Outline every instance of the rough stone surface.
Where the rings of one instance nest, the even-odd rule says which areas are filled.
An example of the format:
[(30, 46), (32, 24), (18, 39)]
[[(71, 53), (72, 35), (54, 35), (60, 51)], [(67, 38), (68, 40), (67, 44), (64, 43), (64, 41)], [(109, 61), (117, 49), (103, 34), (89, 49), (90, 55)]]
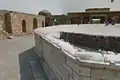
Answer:
[(7, 32), (11, 35), (16, 35), (14, 36), (18, 35), (21, 36), (19, 35), (29, 34), (27, 33), (32, 33), (33, 30), (37, 28), (39, 28), (45, 25), (45, 17), (41, 15), (37, 15), (25, 13), (17, 12), (14, 11), (0, 10), (0, 30), (5, 30)]
[(0, 40), (5, 39), (9, 36), (7, 32), (3, 30), (0, 30)]
[(67, 57), (67, 64), (75, 71), (80, 75), (86, 76), (90, 76), (90, 68), (86, 67), (81, 67), (76, 63), (75, 63), (74, 59), (73, 59), (69, 57)]
[[(40, 16), (35, 15), (31, 15), (22, 13), (18, 13), (14, 12), (10, 14), (11, 18), (12, 34), (15, 35), (21, 35), (23, 33), (22, 28), (22, 21), (25, 20), (26, 22), (25, 26), (26, 24), (26, 33), (31, 33), (32, 32), (34, 28), (33, 29), (34, 24), (37, 25), (37, 28), (42, 27), (42, 21), (45, 21), (45, 18), (44, 17), (39, 15)], [(33, 20), (36, 19), (37, 20), (37, 24), (35, 24)]]
[(90, 78), (88, 77), (78, 75), (76, 72), (73, 72), (73, 79), (76, 80), (90, 80)]
[(120, 72), (108, 70), (100, 69), (91, 69), (91, 77), (99, 79), (112, 80), (118, 80), (120, 77)]
[[(69, 80), (119, 80), (120, 78), (120, 71), (118, 70), (110, 69), (114, 67), (108, 68), (106, 68), (106, 64), (104, 60), (104, 62), (98, 62), (94, 59), (91, 61), (90, 62), (91, 56), (86, 55), (89, 60), (81, 59), (80, 57), (80, 59), (74, 56), (76, 52), (74, 53), (72, 53), (72, 50), (69, 50), (74, 48), (68, 48), (69, 51), (70, 52), (65, 51), (63, 47), (58, 44), (60, 44), (59, 41), (55, 41), (57, 40), (52, 38), (55, 38), (50, 36), (51, 37), (47, 37), (50, 35), (46, 35), (52, 32), (66, 31), (71, 32), (74, 31), (72, 30), (79, 32), (78, 28), (82, 28), (84, 31), (85, 27), (79, 27), (75, 26), (77, 27), (70, 26), (71, 30), (64, 26), (60, 26), (54, 27), (43, 28), (38, 30), (35, 30), (36, 35), (40, 35), (38, 36), (42, 38), (40, 38), (36, 37), (36, 43), (35, 43), (38, 50), (39, 50), (40, 46), (36, 44), (39, 44), (41, 40), (42, 41), (42, 45), (41, 48), (43, 49), (43, 53), (42, 56), (45, 60), (47, 64), (53, 73), (55, 73), (55, 79), (60, 80), (64, 80), (62, 79)], [(118, 65), (117, 66), (119, 67), (119, 57), (117, 61), (117, 64), (115, 65), (111, 64), (114, 66)], [(119, 29), (113, 36), (116, 36), (120, 34), (115, 34), (120, 32), (119, 31)], [(104, 33), (107, 35), (112, 35), (109, 31), (108, 33)], [(107, 29), (109, 28), (103, 27), (100, 29)], [(96, 57), (98, 58), (100, 56), (94, 56), (96, 59)], [(89, 32), (88, 29), (84, 32)], [(115, 28), (113, 29), (116, 29), (117, 31), (118, 28), (119, 27)], [(97, 34), (96, 30), (94, 34)], [(102, 35), (104, 34), (100, 33), (98, 33)], [(111, 31), (112, 29), (113, 27), (111, 27)], [(38, 54), (42, 54), (40, 53), (38, 52)], [(95, 30), (94, 28), (93, 32)], [(91, 31), (92, 33), (92, 28)], [(87, 26), (89, 25), (85, 25)], [(80, 31), (82, 31), (81, 29)], [(81, 54), (80, 56), (82, 56)], [(116, 58), (115, 56), (114, 58)], [(110, 65), (109, 63), (108, 65)], [(117, 69), (119, 69), (118, 67)], [(60, 28), (61, 27), (63, 28)], [(87, 28), (89, 27), (86, 27)]]

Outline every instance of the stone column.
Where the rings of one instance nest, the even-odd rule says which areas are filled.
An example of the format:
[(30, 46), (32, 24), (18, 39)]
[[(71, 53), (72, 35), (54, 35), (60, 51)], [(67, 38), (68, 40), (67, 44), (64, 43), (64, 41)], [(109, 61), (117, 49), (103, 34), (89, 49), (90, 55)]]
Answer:
[(80, 17), (80, 23), (83, 24), (83, 18), (85, 17)]

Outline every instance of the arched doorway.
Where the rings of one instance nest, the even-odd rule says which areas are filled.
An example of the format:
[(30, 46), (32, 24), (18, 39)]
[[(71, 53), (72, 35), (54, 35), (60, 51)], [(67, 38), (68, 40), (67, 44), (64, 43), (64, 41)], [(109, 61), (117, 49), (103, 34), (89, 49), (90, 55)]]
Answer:
[(42, 27), (46, 27), (43, 25), (45, 25), (43, 20), (42, 23)]
[(35, 18), (33, 18), (33, 29), (36, 29), (37, 27), (37, 19)]
[(25, 34), (26, 30), (26, 21), (24, 20), (22, 20), (22, 32), (24, 32)]

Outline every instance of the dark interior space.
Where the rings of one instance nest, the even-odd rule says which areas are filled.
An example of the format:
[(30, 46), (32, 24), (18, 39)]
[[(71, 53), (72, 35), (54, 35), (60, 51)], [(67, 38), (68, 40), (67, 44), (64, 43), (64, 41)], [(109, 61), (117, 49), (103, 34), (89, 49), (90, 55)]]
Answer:
[(26, 21), (24, 20), (22, 20), (22, 32), (24, 32), (25, 34), (26, 30)]
[(37, 27), (37, 19), (35, 18), (33, 18), (33, 29), (36, 29)]
[(99, 36), (93, 35), (81, 34), (69, 33), (61, 32), (61, 34), (60, 39), (64, 39), (64, 41), (70, 42), (72, 44), (77, 46), (81, 46), (90, 48), (95, 50), (99, 50), (100, 49), (106, 51), (112, 51), (116, 53), (119, 53), (120, 52), (119, 47), (120, 49), (120, 38), (118, 37), (108, 36), (110, 37), (106, 36)]

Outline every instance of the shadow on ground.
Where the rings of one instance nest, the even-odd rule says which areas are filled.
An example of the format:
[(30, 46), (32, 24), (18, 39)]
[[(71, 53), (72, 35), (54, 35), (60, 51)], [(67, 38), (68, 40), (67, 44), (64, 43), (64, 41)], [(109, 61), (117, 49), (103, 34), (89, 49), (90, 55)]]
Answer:
[(35, 47), (31, 48), (30, 49), (19, 54), (19, 60), (20, 72), (21, 80), (34, 80), (31, 73), (29, 67), (29, 63), (28, 65), (29, 62), (34, 60), (38, 60), (39, 58), (35, 52), (34, 53), (34, 48)]

